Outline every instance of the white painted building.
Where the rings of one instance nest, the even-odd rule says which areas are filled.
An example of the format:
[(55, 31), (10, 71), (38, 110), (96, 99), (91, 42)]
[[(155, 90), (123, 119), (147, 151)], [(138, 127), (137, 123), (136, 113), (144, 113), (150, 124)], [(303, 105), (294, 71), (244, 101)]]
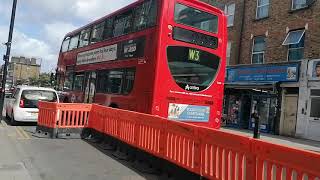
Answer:
[(300, 137), (302, 138), (320, 141), (320, 58), (315, 60), (305, 60), (301, 62), (301, 66), (299, 88), (299, 95), (297, 116), (296, 133), (296, 137)]

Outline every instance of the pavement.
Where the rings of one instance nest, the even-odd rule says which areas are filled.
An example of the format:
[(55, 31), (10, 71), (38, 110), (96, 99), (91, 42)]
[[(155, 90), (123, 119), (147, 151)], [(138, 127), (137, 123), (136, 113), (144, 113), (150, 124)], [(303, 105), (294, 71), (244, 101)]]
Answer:
[(53, 139), (37, 138), (32, 135), (35, 129), (34, 125), (9, 126), (6, 122), (2, 121), (0, 125), (0, 179), (7, 180), (55, 180), (59, 179), (64, 180), (87, 180), (91, 179), (98, 180), (112, 179), (128, 180), (159, 179), (156, 175), (150, 174), (144, 174), (136, 170), (129, 164), (125, 161), (120, 161), (111, 155), (101, 151), (81, 139), (74, 139), (70, 140), (62, 139)]
[[(296, 148), (310, 151), (319, 152), (320, 152), (320, 141), (315, 141), (303, 139), (296, 138), (290, 137), (281, 136), (269, 134), (261, 133), (261, 139), (269, 142), (282, 145)], [(253, 132), (249, 130), (236, 129), (224, 127), (220, 129), (223, 130), (221, 131), (232, 133), (241, 135), (249, 137), (251, 137), (253, 136)]]

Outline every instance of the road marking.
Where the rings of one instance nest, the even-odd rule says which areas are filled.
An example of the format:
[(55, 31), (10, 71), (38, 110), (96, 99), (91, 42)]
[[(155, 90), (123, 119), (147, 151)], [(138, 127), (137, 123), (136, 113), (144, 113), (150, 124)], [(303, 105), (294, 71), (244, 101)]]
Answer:
[(15, 127), (16, 133), (18, 134), (19, 138), (17, 139), (19, 139), (23, 138), (22, 131), (21, 133), (17, 127)]
[(23, 139), (24, 140), (31, 139), (31, 137), (25, 132), (23, 128), (19, 127), (16, 127), (16, 130), (20, 137), (17, 139)]
[(23, 128), (19, 127), (21, 131), (27, 139), (31, 139), (31, 137), (29, 135)]
[(7, 127), (8, 126), (6, 122), (5, 121), (1, 121), (1, 123), (3, 127)]

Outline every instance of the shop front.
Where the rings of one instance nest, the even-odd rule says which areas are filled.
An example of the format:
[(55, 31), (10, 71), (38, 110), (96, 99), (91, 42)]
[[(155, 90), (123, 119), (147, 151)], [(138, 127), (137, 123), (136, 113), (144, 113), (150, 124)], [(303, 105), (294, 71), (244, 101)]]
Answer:
[(260, 128), (262, 132), (269, 133), (278, 133), (279, 130), (281, 101), (283, 88), (281, 88), (281, 83), (295, 83), (298, 81), (299, 65), (298, 63), (287, 63), (285, 64), (255, 65), (246, 65), (231, 67), (227, 68), (227, 73), (225, 95), (225, 103), (224, 110), (226, 122), (226, 126), (243, 129), (247, 129), (252, 130), (255, 125), (254, 120), (252, 116), (254, 112), (258, 113), (260, 120)]
[(305, 60), (302, 64), (302, 68), (305, 74), (302, 77), (300, 81), (301, 87), (299, 93), (299, 103), (298, 114), (297, 129), (296, 136), (304, 138), (313, 140), (320, 141), (320, 58), (315, 60)]

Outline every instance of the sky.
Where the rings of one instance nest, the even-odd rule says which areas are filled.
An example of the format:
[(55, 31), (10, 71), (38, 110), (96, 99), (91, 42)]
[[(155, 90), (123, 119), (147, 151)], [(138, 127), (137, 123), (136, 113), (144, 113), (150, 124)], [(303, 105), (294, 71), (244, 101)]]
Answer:
[[(18, 0), (12, 46), (11, 52), (11, 56), (17, 56), (34, 57), (38, 59), (42, 66), (41, 69), (42, 72), (52, 72), (55, 70), (61, 43), (65, 34), (99, 18), (125, 6), (135, 1), (136, 0)], [(8, 41), (8, 36), (12, 4), (13, 0), (0, 0), (0, 60), (2, 65), (2, 58), (6, 51), (6, 47), (2, 44)]]

